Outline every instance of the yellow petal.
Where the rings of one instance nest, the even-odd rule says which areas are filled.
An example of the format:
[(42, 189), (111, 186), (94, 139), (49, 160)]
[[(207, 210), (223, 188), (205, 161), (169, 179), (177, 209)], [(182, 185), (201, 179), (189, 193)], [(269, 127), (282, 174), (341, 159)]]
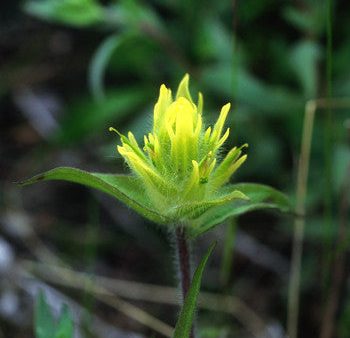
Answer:
[(193, 166), (190, 178), (189, 178), (187, 183), (186, 184), (186, 189), (184, 190), (184, 194), (185, 196), (198, 186), (199, 182), (199, 166), (197, 161), (193, 160), (192, 161), (192, 166)]
[(228, 128), (225, 133), (219, 140), (215, 146), (215, 150), (219, 149), (222, 145), (227, 139), (229, 135), (230, 131), (230, 128)]
[(187, 74), (185, 74), (178, 87), (176, 95), (176, 100), (180, 98), (181, 97), (183, 97), (190, 101), (192, 103), (193, 103), (191, 95), (189, 91), (189, 75)]
[(198, 99), (197, 108), (198, 114), (202, 115), (203, 109), (203, 96), (201, 92), (199, 92), (198, 95)]
[(222, 107), (219, 117), (213, 129), (211, 140), (210, 140), (212, 145), (215, 145), (218, 141), (221, 136), (222, 130), (227, 117), (228, 113), (230, 109), (230, 102)]
[(154, 108), (154, 120), (153, 131), (156, 132), (160, 127), (164, 119), (165, 114), (167, 109), (170, 105), (172, 103), (172, 99), (171, 90), (167, 88), (163, 83), (160, 88), (160, 91), (158, 100)]

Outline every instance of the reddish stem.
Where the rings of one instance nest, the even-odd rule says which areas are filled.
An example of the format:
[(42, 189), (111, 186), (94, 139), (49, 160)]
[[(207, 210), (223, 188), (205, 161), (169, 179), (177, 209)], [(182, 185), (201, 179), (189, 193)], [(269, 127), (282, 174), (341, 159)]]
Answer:
[[(180, 281), (182, 290), (183, 302), (184, 303), (186, 297), (191, 283), (191, 277), (190, 256), (190, 252), (188, 240), (186, 237), (185, 231), (183, 227), (177, 227), (176, 232), (176, 236), (177, 250), (179, 266), (180, 277)], [(194, 331), (192, 326), (190, 338), (194, 338)]]

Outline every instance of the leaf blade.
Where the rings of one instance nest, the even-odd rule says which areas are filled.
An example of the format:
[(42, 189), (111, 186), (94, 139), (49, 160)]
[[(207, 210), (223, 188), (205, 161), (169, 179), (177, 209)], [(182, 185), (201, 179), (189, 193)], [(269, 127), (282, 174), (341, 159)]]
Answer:
[(25, 12), (38, 18), (52, 22), (56, 22), (76, 27), (86, 27), (102, 23), (104, 20), (104, 8), (95, 0), (59, 0), (61, 1), (51, 0), (37, 1), (29, 0), (24, 3), (23, 8)]
[(55, 328), (56, 328), (54, 319), (50, 308), (46, 301), (45, 297), (43, 292), (41, 291), (38, 296), (38, 297), (35, 309), (35, 332), (36, 338), (54, 338), (55, 332)]
[(69, 310), (67, 306), (64, 306), (61, 313), (56, 331), (55, 336), (55, 338), (73, 338), (73, 329), (74, 327), (73, 322), (70, 311)]
[(203, 273), (208, 260), (216, 245), (215, 241), (210, 247), (198, 266), (194, 274), (192, 282), (179, 316), (179, 318), (176, 324), (174, 333), (172, 338), (188, 338), (190, 335), (194, 315), (196, 307), (196, 304), (199, 293)]
[(97, 101), (101, 101), (105, 98), (104, 85), (103, 86), (104, 77), (108, 64), (113, 54), (125, 41), (131, 37), (131, 34), (113, 34), (105, 39), (98, 47), (94, 54), (92, 58), (89, 66), (88, 77), (90, 89), (94, 97)]
[(288, 197), (280, 191), (266, 185), (250, 183), (238, 183), (240, 184), (229, 185), (224, 189), (231, 190), (238, 190), (248, 196), (249, 200), (244, 202), (240, 201), (230, 202), (212, 208), (191, 222), (191, 227), (189, 227), (191, 237), (196, 237), (212, 228), (216, 225), (225, 221), (227, 218), (241, 215), (252, 211), (264, 209), (271, 209), (278, 210), (282, 212), (288, 212), (291, 210), (291, 206)]
[(18, 183), (22, 186), (33, 184), (41, 181), (56, 180), (61, 180), (76, 183), (99, 190), (114, 197), (150, 220), (159, 224), (163, 224), (169, 222), (166, 216), (157, 213), (148, 202), (149, 200), (143, 191), (135, 177), (127, 175), (104, 174), (100, 173), (91, 173), (80, 169), (69, 167), (58, 167)]

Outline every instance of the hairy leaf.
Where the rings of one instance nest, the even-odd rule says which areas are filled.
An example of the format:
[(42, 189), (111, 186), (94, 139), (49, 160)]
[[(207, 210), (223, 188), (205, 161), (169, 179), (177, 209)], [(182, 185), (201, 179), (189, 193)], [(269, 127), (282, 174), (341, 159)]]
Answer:
[(121, 201), (147, 218), (159, 224), (170, 223), (164, 216), (154, 211), (148, 201), (149, 201), (136, 178), (132, 176), (95, 173), (91, 173), (79, 169), (66, 167), (59, 167), (35, 176), (27, 180), (20, 182), (20, 185), (28, 185), (42, 181), (55, 180), (62, 180), (76, 183), (100, 190), (112, 196)]
[(210, 247), (198, 266), (194, 274), (192, 282), (179, 316), (175, 329), (174, 333), (173, 338), (188, 338), (190, 335), (194, 316), (196, 308), (197, 299), (199, 294), (203, 272), (207, 262), (209, 258), (215, 247), (216, 243), (213, 243)]
[(209, 230), (218, 224), (233, 216), (237, 216), (252, 211), (262, 209), (275, 209), (283, 212), (287, 212), (291, 210), (291, 206), (287, 196), (281, 192), (271, 187), (262, 184), (244, 183), (231, 185), (226, 187), (227, 190), (238, 190), (245, 194), (250, 199), (247, 201), (237, 200), (233, 202), (229, 202), (218, 206), (213, 207), (196, 219), (192, 221), (189, 230), (191, 236), (195, 237)]

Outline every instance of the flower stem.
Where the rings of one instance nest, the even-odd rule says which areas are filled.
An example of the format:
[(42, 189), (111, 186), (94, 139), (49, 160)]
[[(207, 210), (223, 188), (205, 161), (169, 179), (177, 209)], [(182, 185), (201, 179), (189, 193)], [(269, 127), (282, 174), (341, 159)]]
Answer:
[[(190, 249), (188, 240), (186, 236), (186, 233), (183, 227), (176, 227), (176, 237), (177, 251), (178, 259), (179, 273), (182, 292), (183, 300), (183, 304), (184, 302), (191, 284), (191, 277), (190, 254)], [(190, 338), (194, 338), (195, 337), (193, 328), (192, 326)]]

